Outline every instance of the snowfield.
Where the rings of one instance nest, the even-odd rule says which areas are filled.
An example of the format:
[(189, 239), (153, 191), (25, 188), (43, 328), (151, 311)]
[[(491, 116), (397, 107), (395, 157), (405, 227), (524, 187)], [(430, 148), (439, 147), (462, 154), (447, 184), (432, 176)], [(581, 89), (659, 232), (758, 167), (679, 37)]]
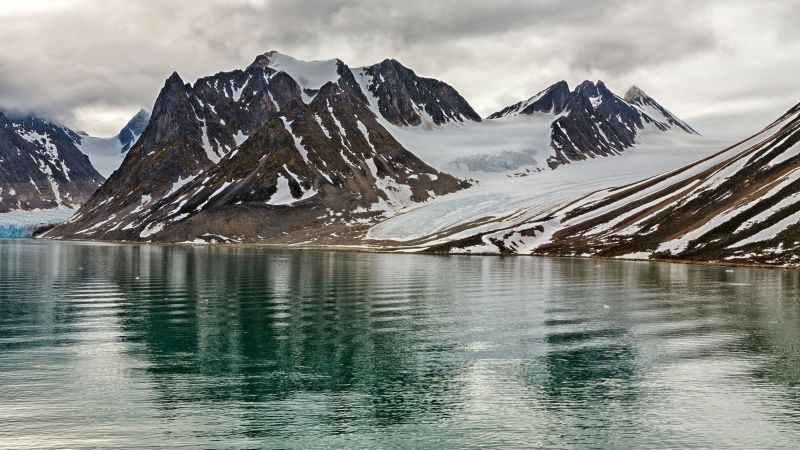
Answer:
[(77, 145), (81, 152), (87, 155), (95, 169), (104, 177), (109, 177), (121, 164), (126, 154), (122, 150), (123, 145), (117, 136), (104, 138), (91, 136), (81, 136), (81, 143)]
[[(429, 245), (513, 225), (527, 218), (533, 218), (596, 191), (629, 184), (694, 162), (720, 150), (726, 143), (677, 131), (671, 132), (643, 134), (640, 143), (618, 156), (579, 161), (553, 169), (521, 174), (511, 172), (499, 173), (470, 174), (472, 178), (481, 177), (474, 187), (433, 200), (395, 216), (372, 227), (367, 235), (368, 239), (406, 242), (430, 237), (457, 227), (465, 227), (462, 231), (448, 234), (447, 238), (428, 240)], [(478, 221), (487, 223), (483, 225), (472, 224)]]

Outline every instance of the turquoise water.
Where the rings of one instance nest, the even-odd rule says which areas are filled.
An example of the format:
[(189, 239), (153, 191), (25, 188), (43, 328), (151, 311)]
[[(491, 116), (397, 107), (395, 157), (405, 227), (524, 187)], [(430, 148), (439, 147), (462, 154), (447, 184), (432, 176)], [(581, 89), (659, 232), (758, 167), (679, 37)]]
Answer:
[(718, 448), (795, 448), (800, 439), (800, 271), (710, 267), (634, 262), (518, 257), (463, 257), (294, 251), (232, 248), (61, 243), (24, 240), (0, 240), (0, 448), (124, 447), (279, 448), (365, 447), (370, 448), (566, 447), (621, 448), (709, 447)]
[(31, 237), (33, 229), (29, 227), (19, 226), (6, 226), (0, 225), (0, 239), (7, 238), (16, 238)]

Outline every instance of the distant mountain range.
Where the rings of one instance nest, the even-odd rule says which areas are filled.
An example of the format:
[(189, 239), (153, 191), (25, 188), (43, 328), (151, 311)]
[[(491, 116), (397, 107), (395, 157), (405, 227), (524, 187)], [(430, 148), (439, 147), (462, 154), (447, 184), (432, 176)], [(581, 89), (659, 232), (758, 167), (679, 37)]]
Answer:
[[(69, 221), (44, 233), (42, 237), (63, 239), (209, 243), (230, 242), (466, 253), (546, 254), (781, 264), (800, 263), (795, 225), (800, 203), (795, 204), (795, 153), (800, 105), (751, 139), (720, 151), (687, 124), (634, 85), (621, 98), (600, 82), (585, 81), (572, 89), (563, 81), (482, 119), (454, 88), (438, 80), (420, 77), (394, 59), (355, 69), (338, 60), (304, 62), (273, 51), (260, 55), (244, 69), (218, 73), (187, 84), (175, 73), (166, 80), (150, 116), (142, 110), (115, 138), (95, 139), (37, 119), (8, 123), (1, 148), (10, 156), (20, 145), (43, 161), (33, 166), (52, 189), (38, 203), (29, 201), (44, 190), (34, 180), (23, 204), (15, 196), (6, 201), (6, 209), (84, 205)], [(118, 167), (107, 159), (109, 178), (95, 191), (102, 179), (80, 150), (99, 162), (101, 154), (123, 159)]]
[[(455, 89), (441, 81), (420, 77), (394, 59), (353, 70), (340, 60), (303, 62), (276, 52), (267, 52), (244, 69), (218, 73), (187, 85), (176, 73), (168, 78), (157, 99), (148, 125), (120, 167), (71, 220), (46, 234), (52, 238), (150, 241), (309, 243), (318, 244), (362, 241), (371, 225), (437, 198), (473, 186), (490, 174), (522, 176), (541, 170), (540, 159), (552, 168), (588, 158), (616, 155), (635, 144), (639, 132), (695, 131), (641, 92), (629, 102), (611, 93), (602, 82), (585, 82), (570, 92), (566, 83), (559, 83), (531, 99), (483, 119)], [(470, 145), (459, 145), (458, 140), (471, 140)], [(538, 137), (546, 126), (547, 138)]]
[(633, 181), (595, 190), (587, 195), (575, 195), (555, 205), (514, 221), (501, 223), (487, 232), (468, 233), (425, 248), (430, 251), (447, 252), (525, 254), (671, 260), (800, 266), (800, 117), (800, 103), (758, 134), (729, 147), (699, 155), (688, 163)]
[(623, 99), (610, 91), (601, 80), (596, 83), (585, 81), (571, 91), (566, 81), (560, 81), (526, 100), (510, 106), (490, 115), (488, 119), (498, 119), (522, 115), (540, 115), (552, 118), (550, 140), (555, 154), (548, 157), (547, 162), (551, 168), (574, 161), (584, 160), (598, 156), (613, 156), (634, 145), (638, 134), (647, 129), (663, 131), (676, 128), (692, 134), (697, 132), (635, 86), (631, 87)]

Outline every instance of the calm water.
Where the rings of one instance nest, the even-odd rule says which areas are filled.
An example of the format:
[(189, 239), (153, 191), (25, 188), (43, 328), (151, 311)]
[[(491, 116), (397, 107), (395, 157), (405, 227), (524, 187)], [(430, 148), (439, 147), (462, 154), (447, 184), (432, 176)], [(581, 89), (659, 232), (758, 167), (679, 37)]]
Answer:
[(0, 239), (0, 448), (79, 447), (412, 447), (698, 447), (795, 448), (800, 440), (800, 271), (734, 269), (648, 263), (535, 258), (449, 257), (289, 251), (229, 248), (99, 245)]

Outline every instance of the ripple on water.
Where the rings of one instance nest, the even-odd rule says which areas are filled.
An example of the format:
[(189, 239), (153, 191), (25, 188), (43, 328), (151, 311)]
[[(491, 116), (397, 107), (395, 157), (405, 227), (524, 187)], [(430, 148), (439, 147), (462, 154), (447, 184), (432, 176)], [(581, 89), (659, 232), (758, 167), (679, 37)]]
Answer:
[(293, 251), (212, 247), (112, 245), (0, 240), (0, 448), (75, 447), (437, 447), (792, 447), (800, 438), (800, 281), (797, 272), (741, 268), (732, 273), (720, 268), (634, 262), (530, 258), (460, 257)]

